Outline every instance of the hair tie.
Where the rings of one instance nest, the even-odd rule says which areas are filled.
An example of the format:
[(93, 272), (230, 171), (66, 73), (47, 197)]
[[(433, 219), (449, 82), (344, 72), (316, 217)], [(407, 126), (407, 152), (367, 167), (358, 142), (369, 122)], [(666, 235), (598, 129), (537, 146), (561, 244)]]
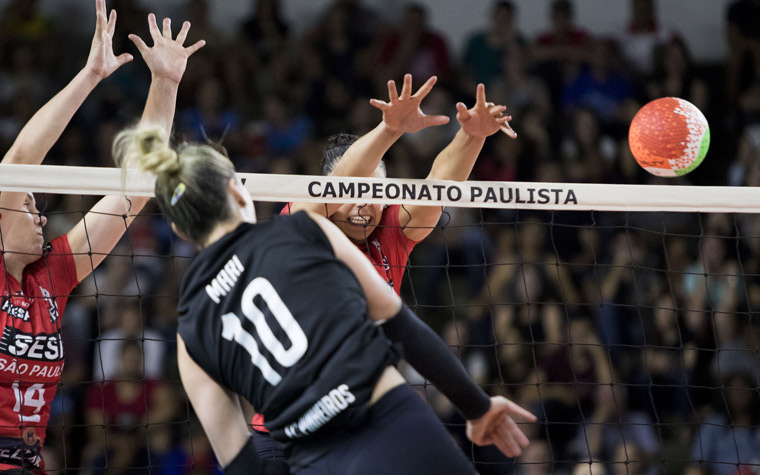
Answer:
[(172, 207), (176, 205), (179, 200), (183, 195), (186, 190), (186, 185), (182, 182), (180, 182), (175, 188), (171, 199), (170, 204)]

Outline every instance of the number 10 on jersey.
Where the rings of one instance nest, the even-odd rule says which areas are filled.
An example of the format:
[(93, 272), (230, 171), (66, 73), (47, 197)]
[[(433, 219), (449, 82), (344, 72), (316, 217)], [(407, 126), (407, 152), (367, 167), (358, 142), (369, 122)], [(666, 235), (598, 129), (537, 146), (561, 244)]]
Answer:
[[(306, 335), (271, 283), (263, 277), (257, 277), (249, 283), (243, 293), (241, 300), (241, 309), (243, 314), (254, 326), (265, 348), (278, 364), (287, 368), (292, 367), (303, 357), (308, 347), (308, 343)], [(222, 337), (229, 341), (233, 341), (240, 345), (250, 354), (252, 363), (260, 370), (267, 382), (273, 386), (277, 386), (283, 378), (271, 365), (268, 359), (259, 351), (259, 347), (253, 336), (243, 328), (239, 317), (234, 312), (223, 314), (222, 319), (223, 326)], [(282, 342), (277, 339), (269, 326), (263, 313), (254, 303), (255, 296), (261, 296), (272, 314), (287, 336), (291, 344), (290, 348), (286, 350)]]

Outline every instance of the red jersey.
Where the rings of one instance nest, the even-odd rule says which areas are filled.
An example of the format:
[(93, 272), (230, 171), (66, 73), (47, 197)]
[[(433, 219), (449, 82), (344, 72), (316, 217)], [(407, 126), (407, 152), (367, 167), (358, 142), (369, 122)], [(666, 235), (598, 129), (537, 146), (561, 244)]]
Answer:
[(148, 410), (155, 391), (162, 383), (152, 380), (146, 380), (139, 383), (140, 390), (132, 400), (124, 400), (119, 397), (118, 388), (119, 383), (111, 381), (104, 384), (97, 383), (90, 386), (87, 396), (86, 407), (88, 411), (94, 410), (103, 415), (105, 425), (114, 426), (120, 430), (127, 431), (133, 430), (146, 423)]
[[(364, 242), (357, 245), (360, 250), (364, 252), (382, 278), (400, 295), (401, 282), (403, 277), (411, 250), (419, 242), (408, 239), (401, 226), (399, 220), (400, 205), (391, 205), (385, 209), (378, 225), (371, 235)], [(253, 416), (252, 424), (255, 430), (266, 432), (264, 417), (258, 413)], [(281, 215), (289, 214), (292, 203), (288, 203), (281, 211)]]
[[(401, 282), (405, 272), (410, 252), (418, 242), (408, 238), (404, 232), (399, 221), (400, 205), (392, 205), (384, 209), (381, 219), (373, 233), (366, 238), (365, 242), (356, 246), (365, 254), (383, 279), (391, 285), (396, 293), (400, 295)], [(289, 214), (291, 202), (281, 210), (280, 215)]]
[(50, 406), (56, 392), (64, 364), (59, 318), (63, 313), (70, 292), (78, 284), (75, 264), (66, 235), (52, 241), (47, 247), (45, 255), (24, 269), (21, 283), (5, 271), (3, 256), (0, 252), (0, 323), (2, 327), (2, 336), (0, 340), (0, 470), (12, 466), (39, 467), (41, 459), (40, 453), (45, 440), (45, 430), (50, 414)]

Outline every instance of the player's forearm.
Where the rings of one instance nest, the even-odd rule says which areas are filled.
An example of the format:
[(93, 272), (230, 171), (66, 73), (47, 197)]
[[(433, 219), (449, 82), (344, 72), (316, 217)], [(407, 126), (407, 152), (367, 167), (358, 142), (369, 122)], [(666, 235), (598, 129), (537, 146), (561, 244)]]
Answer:
[(101, 80), (86, 68), (78, 73), (67, 86), (43, 106), (29, 121), (21, 131), (3, 160), (4, 163), (30, 164), (40, 164), (48, 152), (58, 139), (69, 122), (88, 96)]
[(166, 132), (167, 136), (171, 135), (171, 131), (175, 113), (178, 83), (169, 79), (161, 77), (153, 77), (151, 83), (147, 100), (141, 119), (141, 124), (154, 124), (163, 128)]
[(453, 180), (462, 181), (468, 178), (481, 151), (485, 142), (485, 137), (474, 137), (460, 129), (450, 144), (439, 153), (434, 162), (427, 178), (432, 179)]
[(390, 341), (403, 343), (405, 360), (425, 378), (430, 381), (470, 420), (481, 418), (490, 408), (490, 397), (474, 383), (459, 360), (454, 357), (442, 340), (404, 304), (401, 310), (394, 318), (387, 321), (382, 327)]
[(392, 130), (382, 121), (378, 126), (354, 142), (346, 151), (330, 175), (335, 176), (353, 176), (364, 177), (371, 176), (379, 164), (384, 155), (393, 144), (401, 137), (402, 133)]

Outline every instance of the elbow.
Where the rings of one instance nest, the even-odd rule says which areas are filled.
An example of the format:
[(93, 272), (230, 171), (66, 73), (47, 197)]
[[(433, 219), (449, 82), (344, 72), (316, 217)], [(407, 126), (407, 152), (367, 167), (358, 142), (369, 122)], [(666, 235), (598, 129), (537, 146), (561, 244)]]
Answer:
[(31, 151), (28, 146), (18, 144), (16, 141), (11, 147), (3, 158), (2, 162), (8, 164), (28, 164), (33, 163), (27, 158), (31, 155)]
[(395, 293), (391, 287), (387, 286), (386, 285), (382, 295), (378, 295), (379, 298), (373, 299), (369, 309), (370, 317), (377, 322), (382, 323), (395, 317), (400, 311), (402, 306), (402, 302), (399, 296)]

